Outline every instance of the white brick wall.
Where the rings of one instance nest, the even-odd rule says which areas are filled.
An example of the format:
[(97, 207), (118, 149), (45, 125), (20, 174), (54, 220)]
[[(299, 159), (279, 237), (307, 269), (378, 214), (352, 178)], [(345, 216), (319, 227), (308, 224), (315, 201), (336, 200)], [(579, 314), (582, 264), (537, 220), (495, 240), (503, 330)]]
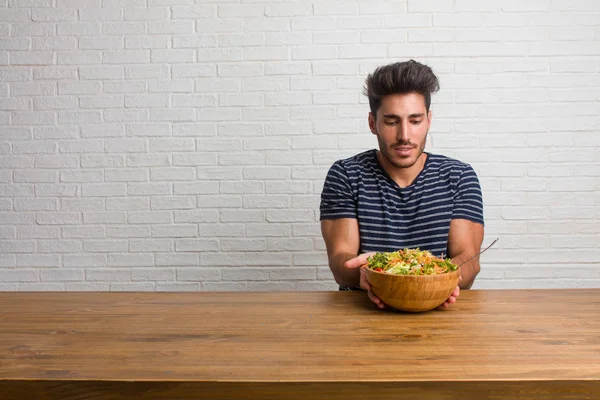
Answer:
[(484, 256), (476, 288), (529, 287), (600, 287), (600, 269), (600, 2), (593, 0), (563, 1), (389, 0), (334, 1), (222, 0), (0, 0), (0, 290), (335, 290), (319, 230), (318, 205), (323, 179), (331, 162), (377, 145), (366, 124), (367, 100), (359, 94), (365, 77), (379, 64), (413, 58), (429, 63), (440, 76), (442, 91), (433, 98), (434, 119), (428, 149), (470, 162), (480, 174), (486, 208), (486, 243), (500, 236), (498, 245)]

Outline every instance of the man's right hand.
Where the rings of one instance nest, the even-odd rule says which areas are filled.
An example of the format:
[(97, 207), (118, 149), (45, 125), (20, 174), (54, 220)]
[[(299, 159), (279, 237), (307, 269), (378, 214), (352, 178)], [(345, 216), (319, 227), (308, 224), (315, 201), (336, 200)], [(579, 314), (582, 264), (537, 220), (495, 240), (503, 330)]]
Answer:
[(385, 304), (377, 296), (372, 293), (371, 286), (367, 279), (365, 269), (361, 267), (367, 263), (367, 258), (374, 254), (376, 254), (373, 252), (369, 253), (365, 253), (360, 255), (345, 262), (344, 265), (345, 268), (360, 268), (360, 287), (367, 291), (369, 299), (374, 303), (381, 309), (385, 308)]

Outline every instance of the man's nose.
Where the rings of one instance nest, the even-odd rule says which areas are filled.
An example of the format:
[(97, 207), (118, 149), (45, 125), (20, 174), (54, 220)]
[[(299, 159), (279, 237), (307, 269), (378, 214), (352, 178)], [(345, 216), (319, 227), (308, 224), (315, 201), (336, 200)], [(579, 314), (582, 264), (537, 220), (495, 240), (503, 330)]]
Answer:
[(401, 142), (406, 142), (409, 140), (408, 133), (408, 126), (405, 125), (407, 124), (401, 123), (397, 125), (397, 140)]

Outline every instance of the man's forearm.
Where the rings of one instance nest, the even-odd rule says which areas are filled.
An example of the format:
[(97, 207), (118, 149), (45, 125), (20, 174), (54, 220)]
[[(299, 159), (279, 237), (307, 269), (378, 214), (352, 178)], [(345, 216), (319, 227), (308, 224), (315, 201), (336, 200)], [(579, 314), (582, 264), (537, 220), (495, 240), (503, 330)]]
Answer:
[[(461, 271), (461, 276), (462, 278), (459, 284), (460, 289), (470, 289), (473, 284), (476, 277), (480, 270), (479, 257), (476, 258), (468, 262), (460, 267)], [(459, 265), (474, 255), (463, 253), (452, 259), (455, 264)]]
[(357, 257), (357, 254), (347, 253), (339, 253), (329, 258), (329, 265), (336, 281), (341, 286), (358, 287), (360, 283), (360, 268), (346, 268), (344, 265), (345, 262), (353, 258)]

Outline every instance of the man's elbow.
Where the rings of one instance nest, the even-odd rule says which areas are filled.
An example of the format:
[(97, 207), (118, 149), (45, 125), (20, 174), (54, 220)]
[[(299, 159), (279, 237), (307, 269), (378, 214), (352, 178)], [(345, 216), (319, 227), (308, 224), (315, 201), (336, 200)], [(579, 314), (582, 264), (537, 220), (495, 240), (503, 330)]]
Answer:
[(459, 288), (462, 290), (466, 290), (471, 289), (472, 286), (476, 278), (480, 271), (480, 266), (478, 262), (476, 265), (472, 266), (469, 272), (468, 276), (462, 276), (462, 280), (459, 284)]

